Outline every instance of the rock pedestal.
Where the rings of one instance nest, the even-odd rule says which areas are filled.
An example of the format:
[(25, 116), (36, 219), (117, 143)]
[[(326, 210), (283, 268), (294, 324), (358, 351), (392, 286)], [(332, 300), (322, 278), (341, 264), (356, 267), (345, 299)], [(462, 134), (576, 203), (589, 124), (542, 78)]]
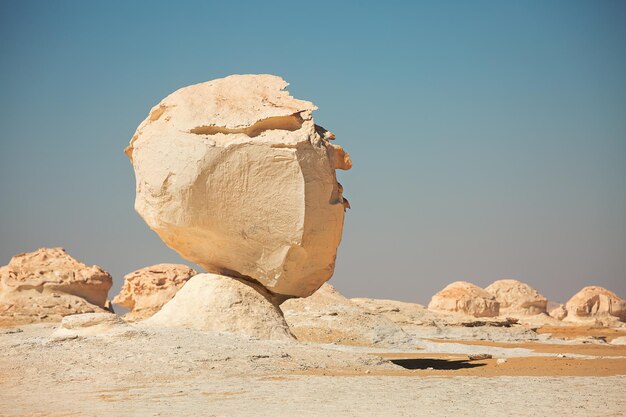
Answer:
[(271, 294), (261, 286), (239, 279), (213, 274), (199, 274), (191, 278), (161, 310), (143, 322), (145, 325), (164, 327), (178, 327), (198, 330), (241, 334), (262, 339), (285, 340), (294, 340), (284, 319), (282, 312), (273, 301)]

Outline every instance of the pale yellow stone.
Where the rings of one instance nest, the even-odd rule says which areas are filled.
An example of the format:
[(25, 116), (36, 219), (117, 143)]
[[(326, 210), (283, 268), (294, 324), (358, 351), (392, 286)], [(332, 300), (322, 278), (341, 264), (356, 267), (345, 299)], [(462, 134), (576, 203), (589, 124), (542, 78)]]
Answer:
[(160, 310), (162, 306), (170, 300), (189, 278), (197, 274), (195, 270), (185, 265), (175, 264), (158, 264), (137, 270), (125, 275), (123, 287), (118, 295), (113, 299), (113, 303), (120, 305), (130, 310), (124, 319), (131, 320), (145, 319)]
[(499, 304), (493, 295), (481, 288), (471, 283), (463, 281), (457, 281), (449, 285), (433, 296), (428, 306), (428, 310), (443, 312), (464, 314), (476, 317), (494, 317), (499, 315)]
[(626, 302), (616, 294), (604, 288), (597, 286), (589, 286), (582, 289), (565, 303), (565, 308), (567, 311), (567, 316), (563, 320), (570, 321), (581, 321), (606, 318), (626, 321)]
[(500, 305), (499, 311), (500, 315), (533, 315), (546, 313), (548, 300), (535, 289), (531, 287), (527, 284), (513, 279), (503, 279), (494, 282), (484, 289), (493, 295)]
[(309, 296), (333, 275), (337, 247), (341, 239), (345, 208), (348, 204), (336, 179), (335, 168), (346, 169), (351, 167), (350, 157), (339, 146), (329, 143), (335, 136), (314, 123), (311, 113), (317, 108), (310, 102), (292, 98), (284, 89), (288, 84), (279, 77), (271, 75), (234, 75), (228, 77), (183, 88), (163, 99), (139, 126), (126, 151), (132, 162), (136, 173), (136, 210), (165, 243), (185, 258), (211, 272), (256, 280), (273, 293), (291, 296)]
[(112, 285), (112, 277), (99, 266), (88, 266), (71, 257), (63, 248), (42, 248), (34, 252), (15, 255), (7, 265), (0, 268), (0, 325), (22, 324), (43, 321), (60, 321), (64, 316), (81, 313), (104, 312), (108, 293)]

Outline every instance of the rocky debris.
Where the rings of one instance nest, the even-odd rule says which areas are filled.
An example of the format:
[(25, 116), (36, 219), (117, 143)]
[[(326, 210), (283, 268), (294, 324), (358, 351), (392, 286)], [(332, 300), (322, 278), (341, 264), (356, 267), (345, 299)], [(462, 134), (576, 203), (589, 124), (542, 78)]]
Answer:
[(563, 320), (576, 322), (577, 321), (584, 321), (602, 319), (610, 321), (615, 320), (626, 321), (626, 302), (614, 293), (604, 288), (597, 286), (589, 286), (582, 289), (565, 303), (565, 307), (567, 314)]
[(348, 204), (342, 195), (342, 186), (337, 182), (335, 170), (351, 168), (350, 156), (339, 146), (331, 143), (335, 135), (314, 123), (311, 112), (317, 108), (310, 102), (293, 98), (284, 89), (288, 84), (279, 76), (265, 75), (235, 75), (183, 88), (163, 99), (140, 125), (126, 150), (136, 173), (136, 210), (165, 243), (185, 258), (214, 273), (257, 281), (275, 294), (300, 297), (310, 295), (332, 276), (343, 225), (344, 211)]
[(125, 319), (133, 321), (147, 318), (159, 311), (164, 304), (168, 302), (185, 283), (188, 279), (197, 274), (195, 270), (185, 265), (177, 264), (158, 264), (137, 270), (125, 275), (123, 287), (118, 295), (113, 299), (113, 303), (117, 304), (129, 309), (129, 313), (125, 315)]
[(525, 283), (512, 279), (502, 279), (494, 282), (484, 289), (492, 294), (500, 305), (499, 311), (500, 315), (508, 314), (519, 315), (527, 315), (546, 314), (548, 300), (536, 290)]
[(487, 320), (475, 320), (467, 322), (462, 322), (458, 325), (465, 327), (481, 327), (485, 326), (498, 327), (504, 327), (508, 328), (514, 325), (519, 323), (519, 319), (515, 318), (508, 317), (503, 319)]
[(375, 313), (362, 307), (343, 296), (331, 285), (326, 283), (314, 294), (305, 298), (289, 299), (280, 305), (290, 329), (299, 341), (365, 346), (392, 346), (407, 342), (409, 338), (399, 325), (390, 320), (383, 315)]
[(51, 337), (51, 341), (58, 341), (72, 339), (79, 337), (94, 336), (117, 335), (123, 333), (127, 334), (134, 329), (118, 316), (111, 313), (87, 313), (85, 314), (78, 314), (64, 317), (59, 328), (52, 333)]
[(499, 358), (498, 360), (497, 358), (496, 364), (498, 365), (502, 365), (506, 363), (507, 363), (507, 359), (505, 358)]
[(492, 355), (490, 354), (480, 353), (478, 354), (469, 354), (468, 357), (469, 361), (474, 361), (490, 359), (492, 358)]
[(469, 315), (476, 317), (494, 317), (499, 315), (499, 303), (492, 294), (477, 286), (468, 282), (462, 281), (457, 281), (449, 285), (433, 296), (428, 306), (429, 310), (441, 312), (458, 313)]
[(549, 315), (554, 318), (558, 320), (563, 320), (567, 315), (567, 309), (566, 309), (564, 304), (561, 304), (556, 307), (551, 310), (550, 309)]
[(240, 334), (261, 339), (286, 340), (294, 340), (281, 312), (272, 298), (272, 294), (259, 285), (244, 280), (213, 274), (198, 274), (188, 280), (172, 299), (168, 302), (153, 316), (142, 322), (148, 326), (167, 327), (176, 327), (199, 330)]
[(108, 292), (112, 285), (112, 277), (99, 266), (88, 266), (74, 259), (61, 248), (43, 248), (33, 252), (14, 256), (7, 265), (0, 267), (0, 325), (11, 325), (47, 321), (60, 321), (66, 315), (104, 311)]

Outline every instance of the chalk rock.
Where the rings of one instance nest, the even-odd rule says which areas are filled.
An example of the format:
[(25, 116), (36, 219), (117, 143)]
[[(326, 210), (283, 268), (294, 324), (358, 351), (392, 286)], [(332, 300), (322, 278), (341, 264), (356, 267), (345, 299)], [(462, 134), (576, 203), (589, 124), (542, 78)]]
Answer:
[(136, 173), (136, 192), (135, 209), (168, 246), (185, 258), (214, 273), (256, 280), (273, 293), (289, 296), (306, 296), (311, 294), (333, 275), (336, 252), (341, 238), (346, 201), (334, 169), (350, 169), (350, 159), (340, 146), (332, 144), (333, 134), (315, 124), (311, 114), (316, 108), (312, 103), (291, 97), (284, 89), (288, 84), (279, 77), (271, 75), (235, 75), (183, 88), (163, 99), (140, 125), (126, 150)]
[(493, 295), (500, 305), (500, 315), (508, 314), (517, 315), (527, 315), (546, 314), (548, 300), (536, 290), (525, 283), (512, 279), (502, 279), (494, 282), (484, 289)]
[(462, 281), (457, 281), (449, 285), (433, 296), (428, 306), (429, 310), (435, 311), (466, 314), (476, 317), (494, 317), (499, 315), (499, 304), (492, 294), (477, 286), (468, 282)]
[(549, 315), (554, 318), (558, 320), (562, 320), (566, 317), (568, 313), (567, 310), (563, 304), (561, 304), (556, 307), (550, 310)]
[(622, 321), (626, 321), (626, 302), (614, 293), (604, 288), (596, 286), (589, 286), (582, 289), (569, 300), (566, 302), (565, 307), (567, 311), (567, 317), (563, 320), (570, 321), (575, 321), (602, 318), (615, 318)]
[(86, 313), (67, 316), (63, 318), (60, 327), (53, 332), (50, 340), (57, 341), (79, 337), (98, 336), (107, 336), (133, 333), (134, 329), (118, 316), (111, 313)]
[(289, 340), (293, 339), (281, 311), (273, 301), (271, 294), (261, 286), (239, 279), (213, 274), (198, 274), (188, 280), (172, 299), (168, 302), (153, 316), (142, 322), (150, 326), (161, 327), (178, 327), (199, 330), (242, 334), (260, 339)]
[(175, 264), (158, 264), (137, 270), (124, 276), (124, 284), (119, 294), (113, 299), (113, 303), (123, 306), (130, 310), (125, 318), (131, 320), (145, 319), (160, 310), (162, 306), (170, 300), (189, 278), (197, 274), (195, 270), (185, 265)]
[(401, 327), (382, 315), (375, 314), (352, 302), (337, 291), (332, 285), (326, 283), (311, 296), (304, 298), (293, 298), (282, 303), (280, 307), (292, 332), (299, 341), (365, 346), (390, 346), (409, 341), (408, 336)]
[(98, 266), (88, 266), (71, 257), (61, 248), (43, 248), (33, 252), (14, 256), (7, 265), (0, 268), (0, 324), (19, 324), (43, 321), (61, 321), (62, 317), (73, 314), (96, 312), (104, 312), (108, 292), (112, 284), (112, 277)]
[(626, 346), (626, 336), (621, 336), (615, 338), (610, 341), (610, 344), (614, 345), (625, 346)]

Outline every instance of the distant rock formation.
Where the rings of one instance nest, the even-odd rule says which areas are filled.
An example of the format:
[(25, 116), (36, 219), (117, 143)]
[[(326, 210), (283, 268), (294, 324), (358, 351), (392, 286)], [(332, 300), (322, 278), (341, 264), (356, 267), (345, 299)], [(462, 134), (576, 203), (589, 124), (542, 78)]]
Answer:
[(423, 306), (419, 304), (404, 302), (393, 300), (362, 298), (351, 298), (350, 301), (360, 307), (373, 314), (381, 315), (404, 328), (409, 328), (417, 326), (434, 326), (438, 324), (440, 315), (427, 309)]
[(614, 293), (604, 288), (597, 286), (589, 286), (582, 289), (565, 303), (565, 307), (567, 314), (563, 320), (570, 321), (583, 321), (599, 319), (616, 319), (622, 321), (626, 321), (626, 302)]
[(285, 301), (280, 307), (291, 330), (297, 339), (301, 341), (350, 345), (381, 346), (391, 346), (408, 340), (407, 334), (395, 323), (381, 315), (374, 314), (354, 303), (342, 295), (330, 284), (326, 283), (312, 295), (306, 298), (296, 298)]
[(558, 320), (563, 320), (567, 315), (567, 311), (564, 304), (561, 304), (556, 307), (550, 310), (549, 315), (554, 318)]
[(188, 280), (170, 301), (163, 306), (161, 310), (143, 322), (149, 326), (168, 327), (178, 327), (198, 330), (233, 333), (241, 334), (262, 339), (285, 340), (294, 340), (281, 312), (271, 294), (261, 286), (242, 280), (214, 274), (198, 274)]
[(349, 169), (352, 163), (348, 155), (340, 146), (332, 144), (334, 134), (315, 124), (311, 114), (316, 108), (312, 103), (291, 97), (284, 89), (288, 84), (279, 77), (271, 75), (234, 75), (183, 88), (163, 99), (140, 125), (126, 150), (136, 173), (136, 194), (135, 209), (164, 242), (183, 257), (214, 273), (255, 280), (275, 294), (300, 297), (310, 295), (333, 275), (336, 251), (341, 239), (345, 208), (349, 205), (335, 176), (335, 169)]
[(458, 281), (450, 284), (433, 296), (427, 308), (433, 311), (464, 314), (476, 317), (494, 317), (499, 315), (499, 304), (494, 295), (471, 283), (463, 281)]
[(500, 305), (499, 312), (500, 315), (527, 315), (546, 314), (548, 300), (535, 289), (531, 287), (527, 284), (513, 279), (503, 279), (494, 282), (484, 289), (494, 296), (496, 300)]
[(137, 270), (125, 275), (123, 287), (118, 295), (113, 299), (113, 303), (120, 305), (130, 310), (125, 319), (133, 321), (148, 318), (161, 309), (164, 304), (168, 302), (185, 283), (188, 279), (197, 274), (195, 270), (185, 265), (177, 264), (158, 264)]
[(112, 285), (112, 277), (98, 266), (88, 266), (69, 256), (63, 248), (43, 248), (34, 252), (17, 255), (12, 258), (9, 264), (0, 268), (0, 324), (8, 325), (29, 323), (43, 321), (61, 321), (64, 316), (81, 313), (104, 312), (108, 292)]

